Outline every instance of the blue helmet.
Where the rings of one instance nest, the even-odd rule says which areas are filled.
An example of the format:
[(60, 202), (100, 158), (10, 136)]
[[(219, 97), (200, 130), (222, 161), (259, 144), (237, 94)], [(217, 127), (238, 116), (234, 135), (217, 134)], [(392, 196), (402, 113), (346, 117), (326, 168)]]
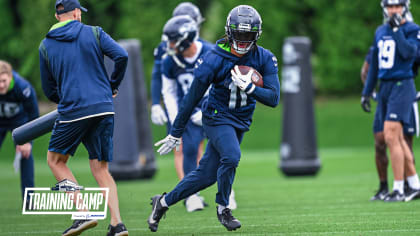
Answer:
[(204, 20), (198, 7), (192, 3), (190, 2), (181, 2), (173, 11), (173, 16), (185, 15), (189, 15), (197, 24), (199, 26)]
[[(193, 42), (197, 40), (198, 36), (198, 31), (196, 22), (188, 15), (181, 15), (170, 18), (166, 23), (163, 29), (163, 34), (168, 44), (167, 51), (169, 55), (174, 55), (176, 52), (176, 48), (178, 51), (178, 53), (181, 53), (190, 47)], [(169, 47), (170, 43), (175, 43), (174, 48)]]
[[(402, 17), (405, 18), (411, 15), (410, 13), (408, 16), (409, 10), (410, 4), (410, 0), (381, 0), (381, 6), (383, 10), (383, 14), (386, 21), (391, 17), (388, 12), (386, 8), (390, 6), (396, 6), (400, 5), (403, 6), (403, 10)], [(410, 21), (410, 16), (409, 18)], [(411, 18), (412, 20), (412, 17)]]
[[(227, 18), (225, 29), (225, 31), (230, 43), (236, 52), (243, 54), (247, 53), (255, 44), (259, 38), (262, 32), (262, 20), (259, 14), (253, 7), (246, 5), (239, 5), (231, 10)], [(248, 43), (249, 45), (245, 48), (239, 47), (238, 44), (240, 43)]]

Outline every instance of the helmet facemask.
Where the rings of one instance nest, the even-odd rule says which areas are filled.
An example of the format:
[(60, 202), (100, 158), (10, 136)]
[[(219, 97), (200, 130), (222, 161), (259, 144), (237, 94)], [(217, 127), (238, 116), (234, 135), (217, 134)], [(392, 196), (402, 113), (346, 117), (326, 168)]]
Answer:
[(246, 54), (252, 47), (259, 37), (259, 32), (255, 31), (251, 31), (238, 29), (234, 29), (230, 28), (230, 32), (231, 37), (230, 37), (232, 45), (232, 46), (237, 53), (242, 54)]

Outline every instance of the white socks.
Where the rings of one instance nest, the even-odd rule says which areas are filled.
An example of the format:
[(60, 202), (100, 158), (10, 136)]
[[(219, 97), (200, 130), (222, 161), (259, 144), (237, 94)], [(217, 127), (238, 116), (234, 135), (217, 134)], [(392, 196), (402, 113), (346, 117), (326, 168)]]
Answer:
[(396, 191), (397, 191), (402, 194), (404, 193), (404, 180), (399, 181), (395, 180), (394, 179), (393, 190)]
[(218, 213), (218, 214), (222, 214), (222, 211), (227, 208), (224, 206), (218, 205), (217, 209)]
[(417, 174), (415, 174), (415, 175), (407, 177), (407, 181), (409, 186), (412, 188), (417, 190), (420, 189), (420, 187), (419, 178)]
[(164, 207), (168, 207), (168, 206), (165, 200), (165, 196), (161, 198), (160, 201), (161, 205)]

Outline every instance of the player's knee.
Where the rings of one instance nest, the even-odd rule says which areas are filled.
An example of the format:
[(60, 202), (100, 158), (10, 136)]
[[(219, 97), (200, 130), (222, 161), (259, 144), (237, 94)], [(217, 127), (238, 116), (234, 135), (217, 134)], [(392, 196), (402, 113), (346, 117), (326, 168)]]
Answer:
[(92, 175), (93, 175), (95, 179), (100, 179), (105, 177), (109, 175), (110, 175), (108, 169), (104, 168), (91, 168)]
[(385, 142), (388, 146), (391, 145), (395, 144), (395, 143), (399, 142), (400, 136), (397, 129), (393, 127), (389, 128), (390, 129), (385, 130), (384, 135)]
[(240, 151), (238, 152), (233, 153), (228, 156), (224, 157), (222, 157), (222, 162), (225, 166), (226, 165), (236, 168), (238, 166), (240, 159), (241, 154)]
[(386, 152), (386, 146), (385, 139), (381, 140), (375, 140), (375, 150), (377, 154), (384, 155)]
[(56, 167), (60, 165), (65, 165), (67, 162), (68, 158), (69, 157), (58, 153), (50, 152), (48, 152), (47, 157), (47, 163), (50, 168), (52, 168)]
[(203, 182), (205, 186), (210, 186), (214, 184), (217, 180), (217, 174), (216, 173), (209, 176), (205, 176), (202, 180), (202, 182)]

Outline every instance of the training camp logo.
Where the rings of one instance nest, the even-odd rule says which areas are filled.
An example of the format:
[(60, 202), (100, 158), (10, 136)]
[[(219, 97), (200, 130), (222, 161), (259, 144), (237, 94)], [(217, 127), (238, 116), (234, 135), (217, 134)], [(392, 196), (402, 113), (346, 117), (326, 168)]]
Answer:
[(23, 215), (47, 215), (51, 214), (56, 215), (63, 215), (67, 214), (72, 215), (72, 220), (81, 219), (106, 219), (107, 208), (109, 189), (107, 188), (85, 188), (69, 180), (65, 179), (56, 184), (54, 187), (48, 188), (25, 188), (25, 195), (23, 203), (22, 212)]

